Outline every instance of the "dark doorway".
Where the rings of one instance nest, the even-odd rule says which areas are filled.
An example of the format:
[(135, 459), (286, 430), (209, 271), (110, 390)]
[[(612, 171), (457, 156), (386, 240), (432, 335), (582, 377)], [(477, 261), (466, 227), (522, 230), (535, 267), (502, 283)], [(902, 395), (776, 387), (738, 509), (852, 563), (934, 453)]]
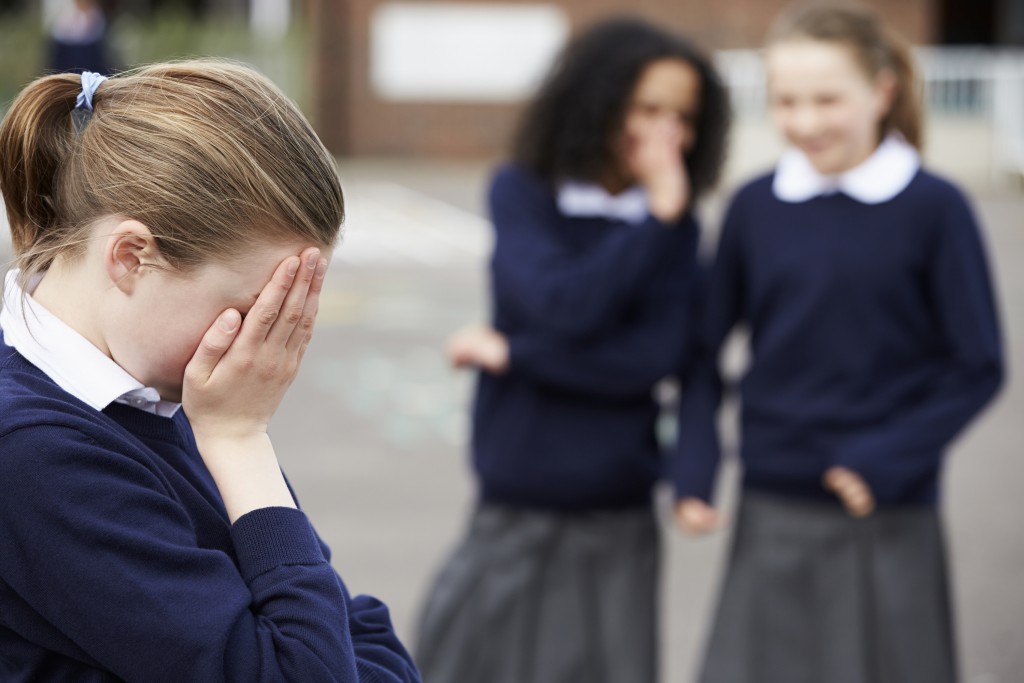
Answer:
[(939, 43), (949, 45), (981, 45), (1024, 46), (1024, 0), (940, 0), (938, 11), (938, 26), (937, 37)]
[(993, 45), (996, 41), (996, 0), (941, 0), (939, 12), (940, 29), (938, 38), (940, 43), (950, 45)]

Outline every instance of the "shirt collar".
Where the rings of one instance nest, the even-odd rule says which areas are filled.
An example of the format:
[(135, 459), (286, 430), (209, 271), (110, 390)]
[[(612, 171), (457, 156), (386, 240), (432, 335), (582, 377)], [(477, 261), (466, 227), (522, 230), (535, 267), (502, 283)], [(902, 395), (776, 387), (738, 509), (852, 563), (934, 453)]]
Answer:
[[(162, 400), (157, 390), (140, 383), (84, 337), (29, 296), (24, 296), (18, 281), (18, 270), (11, 270), (6, 277), (0, 320), (4, 341), (67, 392), (97, 410), (102, 410), (113, 402), (123, 403), (156, 415), (171, 417), (180, 408), (180, 404)], [(36, 277), (28, 284), (30, 293), (42, 277)]]
[(891, 135), (884, 140), (869, 158), (854, 168), (839, 174), (824, 175), (817, 171), (804, 153), (796, 149), (787, 150), (780, 158), (773, 181), (773, 192), (776, 198), (788, 202), (803, 202), (818, 196), (841, 192), (864, 204), (878, 204), (891, 200), (902, 192), (912, 181), (921, 165), (920, 155), (916, 149), (897, 135)]
[(646, 191), (640, 186), (632, 187), (616, 195), (612, 195), (599, 185), (577, 181), (567, 181), (558, 186), (557, 203), (559, 210), (563, 215), (571, 217), (600, 217), (635, 224), (643, 222), (648, 214), (648, 205)]

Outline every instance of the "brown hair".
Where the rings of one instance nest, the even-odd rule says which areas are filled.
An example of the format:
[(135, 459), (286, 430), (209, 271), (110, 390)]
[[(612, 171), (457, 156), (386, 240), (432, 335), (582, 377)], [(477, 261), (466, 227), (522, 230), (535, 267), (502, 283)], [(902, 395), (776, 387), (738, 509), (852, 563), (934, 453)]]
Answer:
[(298, 109), (268, 80), (247, 67), (222, 61), (207, 60), (153, 65), (104, 81), (94, 94), (92, 115), (78, 132), (72, 114), (82, 82), (77, 74), (48, 75), (28, 85), (14, 102), (0, 127), (0, 188), (6, 204), (15, 254), (24, 279), (49, 267), (56, 254), (80, 252), (90, 226), (106, 216), (125, 216), (147, 225), (170, 267), (183, 270), (279, 239), (298, 239), (324, 248), (335, 245), (344, 219), (344, 201), (334, 162)]
[(922, 115), (914, 63), (908, 46), (899, 36), (885, 26), (872, 11), (856, 5), (813, 4), (794, 6), (787, 10), (777, 19), (768, 36), (768, 45), (800, 38), (842, 44), (850, 48), (855, 58), (869, 78), (873, 78), (881, 71), (887, 69), (896, 77), (896, 91), (890, 110), (880, 123), (880, 136), (883, 137), (894, 131), (901, 133), (907, 142), (920, 149), (922, 145)]

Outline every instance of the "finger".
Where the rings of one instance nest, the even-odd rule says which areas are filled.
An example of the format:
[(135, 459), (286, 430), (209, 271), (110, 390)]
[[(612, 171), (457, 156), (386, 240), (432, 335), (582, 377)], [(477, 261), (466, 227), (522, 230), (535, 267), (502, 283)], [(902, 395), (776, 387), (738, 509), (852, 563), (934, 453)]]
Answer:
[(226, 352), (237, 335), (241, 324), (241, 316), (237, 310), (229, 309), (221, 313), (204, 335), (195, 353), (186, 367), (186, 375), (192, 382), (205, 383), (212, 375), (214, 370)]
[(843, 505), (848, 507), (856, 504), (863, 496), (863, 490), (855, 486), (850, 486), (843, 483), (835, 489), (835, 493), (839, 498)]
[(705, 530), (707, 523), (707, 517), (703, 510), (690, 508), (685, 510), (682, 519), (684, 523), (684, 527), (691, 532), (699, 532)]
[(867, 499), (867, 491), (862, 487), (845, 487), (838, 490), (838, 495), (844, 502), (854, 504), (858, 503)]
[(872, 514), (875, 509), (876, 505), (875, 501), (873, 496), (869, 495), (863, 506), (863, 515), (866, 516)]
[(279, 316), (283, 304), (299, 269), (300, 262), (298, 257), (293, 256), (287, 258), (278, 266), (270, 280), (260, 293), (256, 301), (245, 317), (239, 342), (256, 345), (263, 342)]
[(458, 333), (450, 338), (446, 345), (446, 354), (451, 364), (457, 367), (466, 362), (469, 354), (470, 345), (466, 343), (465, 335), (462, 333)]
[(305, 337), (300, 343), (296, 353), (296, 369), (301, 366), (302, 361), (308, 348), (312, 338), (312, 334)]
[(291, 350), (296, 350), (301, 346), (309, 343), (312, 337), (318, 312), (320, 295), (322, 291), (327, 269), (327, 260), (320, 257), (314, 270), (300, 318), (288, 341), (287, 348)]
[(854, 474), (850, 474), (840, 485), (842, 490), (848, 495), (856, 497), (869, 497), (871, 493), (871, 489), (863, 479), (858, 475)]
[(830, 491), (836, 491), (836, 480), (837, 476), (841, 476), (838, 468), (833, 467), (827, 470), (823, 476), (822, 481), (825, 488)]
[(320, 259), (319, 249), (311, 248), (300, 253), (300, 265), (289, 290), (280, 308), (280, 314), (274, 322), (267, 335), (267, 342), (275, 344), (287, 345), (303, 317), (306, 302), (311, 284), (315, 276)]
[(826, 489), (837, 492), (845, 483), (851, 480), (851, 478), (856, 476), (849, 470), (843, 467), (835, 466), (827, 470), (823, 478), (823, 482)]
[(874, 502), (873, 497), (865, 486), (844, 489), (839, 497), (849, 513), (854, 516), (864, 516), (870, 513), (874, 507)]
[(867, 517), (873, 510), (873, 503), (868, 500), (861, 500), (852, 502), (847, 505), (847, 509), (850, 514), (855, 517)]
[(874, 501), (873, 497), (867, 489), (861, 489), (849, 497), (851, 501), (859, 510), (870, 511), (874, 506)]
[(849, 475), (844, 474), (844, 475), (835, 477), (834, 487), (837, 492), (845, 494), (857, 491), (863, 488), (863, 485), (856, 479)]
[(466, 368), (474, 365), (474, 358), (470, 349), (466, 348), (458, 348), (452, 350), (449, 355), (451, 365), (455, 368)]
[(702, 530), (704, 532), (708, 532), (716, 530), (721, 527), (723, 518), (721, 514), (716, 509), (708, 507), (704, 512), (700, 521)]
[(499, 333), (490, 330), (488, 334), (480, 348), (480, 355), (486, 369), (495, 374), (501, 374), (507, 368), (508, 362), (508, 343), (505, 337)]
[(449, 347), (446, 351), (446, 356), (449, 363), (453, 368), (458, 368), (462, 367), (464, 359), (460, 349)]
[(716, 529), (719, 523), (719, 516), (715, 508), (701, 501), (691, 499), (680, 503), (677, 508), (677, 520), (682, 530), (687, 533), (694, 534), (704, 533)]
[(454, 335), (448, 342), (448, 353), (450, 360), (454, 363), (458, 363), (464, 366), (477, 364), (482, 356), (485, 343), (479, 328), (467, 328)]

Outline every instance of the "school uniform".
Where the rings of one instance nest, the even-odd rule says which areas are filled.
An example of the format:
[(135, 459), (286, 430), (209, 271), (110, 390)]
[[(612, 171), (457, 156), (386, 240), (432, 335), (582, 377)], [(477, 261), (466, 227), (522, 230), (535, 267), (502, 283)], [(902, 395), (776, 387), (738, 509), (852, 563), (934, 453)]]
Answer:
[(511, 165), (497, 171), (488, 199), (497, 237), (491, 265), (493, 324), (509, 340), (510, 362), (504, 375), (480, 372), (473, 408), (472, 457), (480, 495), (466, 538), (443, 568), (424, 608), (416, 660), (431, 683), (483, 681), (490, 683), (642, 683), (655, 681), (658, 532), (651, 505), (651, 491), (663, 468), (655, 428), (659, 409), (652, 392), (657, 381), (676, 371), (687, 344), (689, 321), (688, 301), (694, 276), (697, 227), (689, 214), (670, 227), (649, 215), (643, 191), (637, 188), (612, 198), (597, 186), (567, 182), (554, 191), (541, 178)]
[[(916, 150), (892, 136), (863, 164), (839, 176), (820, 176), (801, 152), (788, 151), (774, 171), (739, 190), (727, 213), (716, 258), (706, 280), (694, 363), (684, 383), (680, 412), (680, 439), (672, 470), (678, 496), (710, 500), (720, 456), (715, 416), (723, 390), (716, 359), (725, 335), (738, 323), (749, 326), (752, 364), (740, 383), (743, 490), (728, 569), (700, 681), (711, 682), (939, 682), (956, 680), (955, 652), (941, 520), (936, 509), (943, 456), (950, 442), (996, 393), (1003, 376), (1000, 337), (987, 264), (977, 224), (962, 194), (953, 185), (921, 168)], [(879, 508), (867, 519), (852, 519), (821, 483), (826, 469), (837, 464), (859, 473), (870, 486)]]
[(79, 73), (87, 71), (108, 75), (113, 73), (114, 69), (108, 45), (108, 34), (106, 20), (98, 7), (83, 11), (73, 6), (65, 6), (51, 29), (47, 49), (46, 68), (48, 72), (64, 73), (68, 72)]
[(0, 482), (0, 681), (146, 681), (337, 681), (418, 682), (414, 665), (394, 633), (386, 606), (369, 596), (352, 597), (329, 563), (330, 552), (301, 510), (277, 507), (255, 510), (230, 523), (219, 492), (198, 451), (186, 415), (179, 404), (162, 400), (155, 388), (143, 386), (73, 329), (21, 292), (16, 271), (8, 274), (0, 325)]

